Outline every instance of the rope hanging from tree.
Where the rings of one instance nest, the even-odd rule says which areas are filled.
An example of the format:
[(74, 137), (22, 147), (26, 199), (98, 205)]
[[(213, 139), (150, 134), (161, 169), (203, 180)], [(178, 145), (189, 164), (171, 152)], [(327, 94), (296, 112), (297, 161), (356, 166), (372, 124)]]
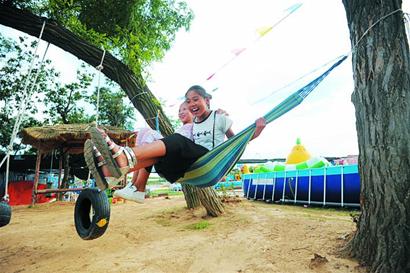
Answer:
[(102, 73), (103, 67), (104, 69), (103, 64), (106, 52), (104, 48), (103, 50), (103, 54), (100, 63), (96, 68), (99, 72), (98, 74), (97, 89), (96, 114), (96, 125), (98, 126), (99, 111), (100, 95), (100, 78)]
[(29, 68), (29, 70), (22, 93), (23, 93), (23, 98), (21, 102), (11, 136), (9, 145), (8, 145), (6, 154), (1, 163), (0, 164), (0, 168), (7, 160), (6, 166), (6, 170), (5, 193), (2, 199), (7, 202), (9, 201), (8, 191), (9, 175), (10, 160), (10, 156), (13, 150), (13, 145), (16, 138), (22, 122), (24, 118), (24, 114), (27, 106), (27, 101), (29, 97), (38, 87), (37, 80), (41, 71), (50, 43), (47, 43), (47, 46), (45, 50), (41, 61), (35, 75), (34, 80), (30, 89), (28, 87), (30, 83), (30, 80), (37, 54), (41, 38), (43, 34), (46, 22), (44, 21), (38, 38), (36, 47)]

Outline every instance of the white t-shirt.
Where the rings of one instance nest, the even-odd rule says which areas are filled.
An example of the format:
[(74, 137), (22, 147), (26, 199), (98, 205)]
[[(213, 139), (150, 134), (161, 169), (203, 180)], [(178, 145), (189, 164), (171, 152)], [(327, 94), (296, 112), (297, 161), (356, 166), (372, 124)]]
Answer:
[(208, 117), (204, 120), (200, 122), (196, 122), (194, 119), (193, 134), (194, 142), (210, 150), (217, 146), (225, 140), (225, 135), (229, 128), (231, 128), (233, 122), (230, 118), (225, 115), (216, 113), (213, 110)]
[(155, 141), (163, 138), (163, 136), (158, 132), (148, 127), (144, 127), (146, 128), (142, 128), (137, 131), (137, 145), (139, 145), (139, 146), (151, 143)]
[(191, 140), (193, 140), (192, 130), (193, 126), (193, 123), (189, 123), (185, 124), (175, 131), (175, 133), (177, 133)]

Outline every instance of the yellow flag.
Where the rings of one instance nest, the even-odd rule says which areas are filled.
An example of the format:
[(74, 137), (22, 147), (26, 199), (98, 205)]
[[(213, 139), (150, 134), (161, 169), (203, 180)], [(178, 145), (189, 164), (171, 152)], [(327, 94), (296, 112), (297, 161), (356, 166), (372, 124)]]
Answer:
[(270, 31), (272, 30), (272, 26), (266, 26), (264, 27), (258, 28), (257, 31), (260, 36), (261, 37), (265, 35)]

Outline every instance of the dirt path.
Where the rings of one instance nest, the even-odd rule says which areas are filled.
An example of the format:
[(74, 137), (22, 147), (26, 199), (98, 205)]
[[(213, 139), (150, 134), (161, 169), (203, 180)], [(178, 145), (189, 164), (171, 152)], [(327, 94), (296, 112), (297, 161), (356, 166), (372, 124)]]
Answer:
[(57, 203), (38, 206), (34, 208), (21, 207), (13, 208), (12, 223), (0, 229), (0, 271), (4, 273), (13, 272), (223, 272), (330, 272), (334, 273), (349, 272), (364, 272), (355, 261), (337, 257), (335, 250), (342, 242), (345, 235), (355, 229), (348, 212), (268, 204), (244, 200), (227, 206), (227, 212), (224, 216), (216, 218), (204, 218), (205, 210), (190, 211), (185, 209), (185, 200), (181, 197), (174, 197), (170, 199), (151, 199), (142, 205), (129, 202), (112, 206), (111, 219), (108, 230), (102, 237), (91, 241), (83, 241), (76, 233), (73, 219), (74, 203)]

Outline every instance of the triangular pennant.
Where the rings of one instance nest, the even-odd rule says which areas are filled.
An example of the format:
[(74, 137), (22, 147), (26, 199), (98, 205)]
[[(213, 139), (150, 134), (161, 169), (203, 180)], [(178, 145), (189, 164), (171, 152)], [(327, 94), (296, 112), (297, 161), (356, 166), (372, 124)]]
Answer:
[(299, 3), (295, 4), (285, 10), (286, 11), (290, 13), (292, 13), (297, 10), (301, 5), (302, 7), (302, 3)]
[(231, 52), (237, 56), (239, 55), (247, 49), (245, 48), (236, 48), (238, 49), (233, 49)]
[(213, 74), (209, 76), (206, 80), (211, 80), (209, 79), (213, 78), (216, 73), (213, 73)]
[(272, 30), (273, 27), (271, 26), (264, 26), (266, 27), (261, 27), (257, 29), (257, 31), (260, 37), (262, 37), (268, 33), (268, 32)]

